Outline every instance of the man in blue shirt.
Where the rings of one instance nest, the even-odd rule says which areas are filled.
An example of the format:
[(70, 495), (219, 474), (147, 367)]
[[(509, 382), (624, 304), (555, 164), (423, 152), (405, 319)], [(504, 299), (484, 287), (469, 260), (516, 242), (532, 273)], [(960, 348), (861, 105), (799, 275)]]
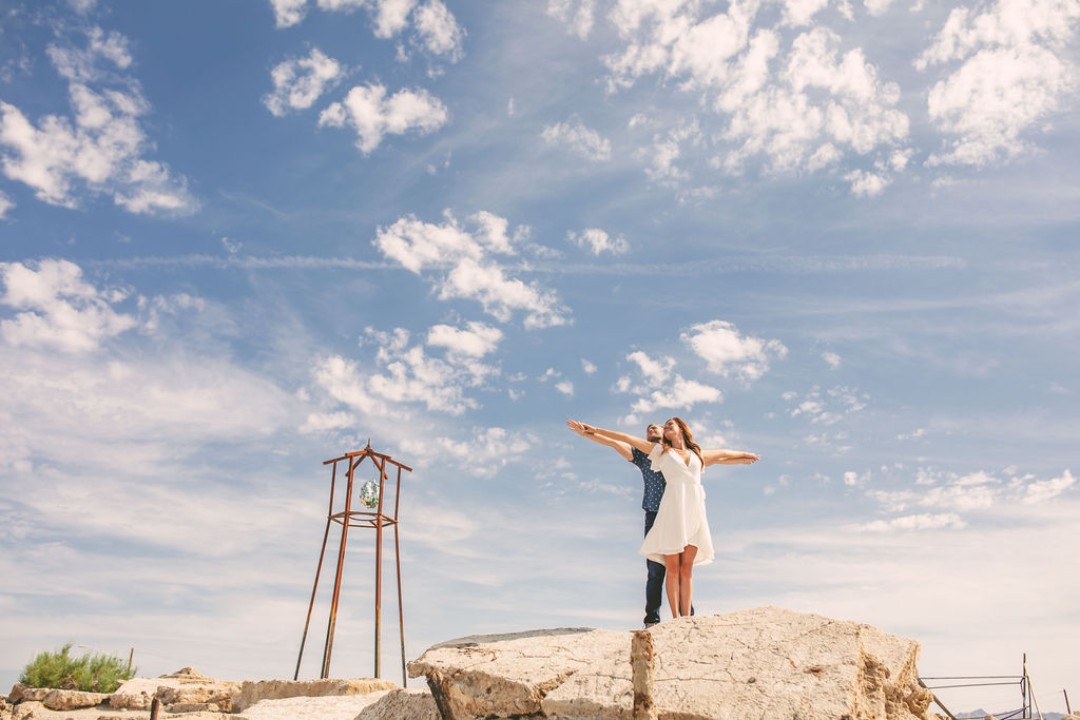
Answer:
[[(644, 531), (646, 535), (653, 526), (665, 488), (666, 482), (661, 472), (651, 470), (651, 462), (646, 454), (626, 443), (609, 439), (593, 434), (585, 434), (583, 427), (576, 427), (574, 422), (569, 426), (580, 435), (600, 444), (611, 447), (641, 470), (644, 487), (642, 507), (645, 512)], [(665, 565), (647, 559), (646, 602), (644, 624), (649, 627), (660, 622), (660, 611), (662, 603), (665, 574)], [(651, 442), (661, 443), (663, 429), (661, 425), (651, 424), (646, 427), (646, 439)]]

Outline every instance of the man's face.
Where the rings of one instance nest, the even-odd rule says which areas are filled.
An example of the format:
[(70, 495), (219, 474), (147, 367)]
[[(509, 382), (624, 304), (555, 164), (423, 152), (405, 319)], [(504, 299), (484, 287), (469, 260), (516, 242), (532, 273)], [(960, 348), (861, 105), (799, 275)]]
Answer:
[(651, 424), (647, 426), (646, 433), (646, 439), (651, 442), (659, 442), (662, 437), (663, 428), (659, 425), (655, 424)]

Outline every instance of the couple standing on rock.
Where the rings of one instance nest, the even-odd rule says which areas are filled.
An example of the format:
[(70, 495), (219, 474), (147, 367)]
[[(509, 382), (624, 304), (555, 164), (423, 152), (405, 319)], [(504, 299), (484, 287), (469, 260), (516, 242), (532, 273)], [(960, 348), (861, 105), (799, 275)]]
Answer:
[(692, 573), (694, 565), (712, 562), (714, 554), (706, 513), (701, 476), (704, 467), (717, 464), (750, 464), (758, 460), (757, 454), (730, 450), (704, 450), (694, 441), (691, 430), (681, 418), (673, 417), (663, 425), (649, 424), (644, 439), (620, 432), (596, 427), (574, 420), (568, 420), (566, 424), (575, 432), (597, 443), (611, 447), (641, 470), (645, 488), (642, 506), (645, 512), (645, 539), (638, 553), (647, 557), (646, 613), (644, 621), (646, 628), (660, 622), (661, 588), (664, 588), (674, 618), (692, 615)]

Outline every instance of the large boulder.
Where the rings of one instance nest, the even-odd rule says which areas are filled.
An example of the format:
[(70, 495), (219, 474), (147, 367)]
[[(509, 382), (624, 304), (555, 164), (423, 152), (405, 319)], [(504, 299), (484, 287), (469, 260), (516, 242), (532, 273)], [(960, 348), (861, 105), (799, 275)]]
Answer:
[(917, 666), (919, 643), (889, 635), (868, 625), (771, 608), (762, 608), (697, 620), (690, 618), (657, 626), (653, 634), (656, 651), (655, 702), (660, 713), (679, 711), (686, 717), (740, 720), (745, 717), (871, 720), (921, 720), (926, 717), (933, 695), (919, 684)]
[(468, 720), (529, 715), (567, 720), (628, 720), (637, 711), (653, 717), (687, 720), (741, 720), (750, 717), (814, 720), (927, 720), (932, 695), (919, 685), (916, 665), (919, 649), (917, 642), (891, 636), (871, 626), (769, 607), (707, 617), (684, 618), (651, 628), (650, 666), (635, 696), (634, 671), (631, 666), (631, 633), (594, 630), (548, 630), (510, 635), (476, 636), (434, 646), (408, 666), (411, 676), (424, 675), (444, 720)]
[[(625, 655), (625, 689), (630, 689), (629, 633), (581, 628), (564, 628), (503, 635), (472, 636), (434, 646), (407, 666), (411, 677), (426, 676), (431, 693), (445, 720), (464, 720), (474, 718), (498, 718), (541, 713), (544, 698), (572, 678), (575, 685), (584, 679), (594, 677), (601, 684), (619, 686), (618, 659)], [(620, 702), (621, 688), (615, 697), (604, 700), (607, 707)], [(605, 671), (612, 674), (601, 677)]]

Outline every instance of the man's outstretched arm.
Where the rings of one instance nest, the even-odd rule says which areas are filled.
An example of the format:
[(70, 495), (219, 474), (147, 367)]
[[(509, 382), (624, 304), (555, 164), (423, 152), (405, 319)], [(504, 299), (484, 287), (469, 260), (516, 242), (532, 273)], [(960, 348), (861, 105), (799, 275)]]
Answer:
[(568, 426), (576, 433), (599, 444), (613, 448), (628, 461), (633, 461), (632, 447), (627, 443), (604, 437), (600, 435), (591, 433), (586, 433), (584, 424), (574, 421), (568, 421)]

